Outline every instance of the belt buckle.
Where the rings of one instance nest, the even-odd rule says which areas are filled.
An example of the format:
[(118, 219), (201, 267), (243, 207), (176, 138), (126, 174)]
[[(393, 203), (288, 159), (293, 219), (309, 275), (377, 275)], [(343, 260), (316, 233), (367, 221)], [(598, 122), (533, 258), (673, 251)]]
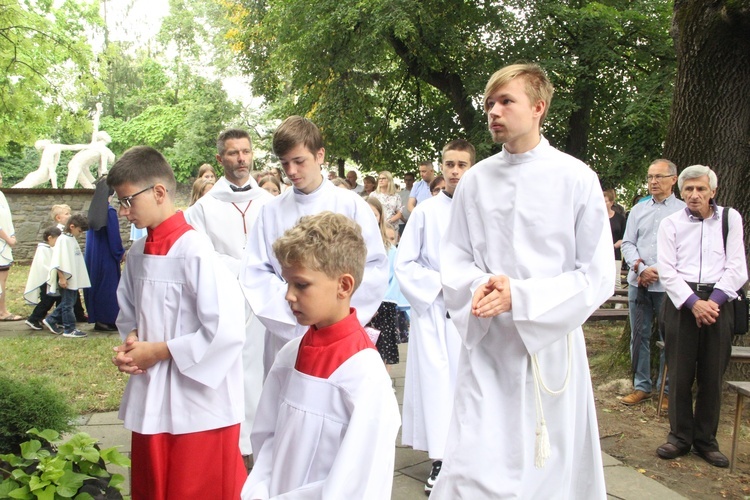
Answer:
[(712, 291), (712, 285), (703, 283), (700, 283), (696, 284), (696, 291), (701, 292), (708, 292)]

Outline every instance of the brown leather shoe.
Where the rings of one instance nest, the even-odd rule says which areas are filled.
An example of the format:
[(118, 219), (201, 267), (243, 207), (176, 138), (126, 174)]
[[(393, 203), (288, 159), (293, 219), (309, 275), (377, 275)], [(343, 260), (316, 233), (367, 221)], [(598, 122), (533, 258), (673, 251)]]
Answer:
[(729, 460), (724, 454), (717, 450), (715, 451), (701, 451), (695, 448), (694, 453), (702, 458), (707, 462), (713, 466), (721, 468), (725, 468), (729, 467)]
[(661, 412), (667, 412), (669, 404), (668, 397), (667, 395), (664, 395), (663, 398), (661, 405)]
[(675, 445), (668, 442), (657, 448), (656, 452), (659, 457), (665, 459), (674, 459), (680, 456), (687, 454), (690, 450), (683, 450), (679, 448)]
[(639, 404), (651, 398), (652, 394), (644, 392), (645, 391), (635, 390), (633, 393), (622, 398), (621, 403), (629, 406)]

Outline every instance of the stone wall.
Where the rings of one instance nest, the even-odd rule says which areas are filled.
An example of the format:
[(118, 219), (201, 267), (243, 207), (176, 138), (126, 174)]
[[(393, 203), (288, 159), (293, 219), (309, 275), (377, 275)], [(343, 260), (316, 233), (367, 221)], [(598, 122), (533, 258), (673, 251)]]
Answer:
[[(66, 204), (70, 206), (73, 214), (80, 212), (87, 214), (94, 191), (93, 189), (19, 189), (6, 188), (0, 189), (5, 195), (11, 210), (16, 234), (17, 243), (13, 250), (14, 260), (19, 263), (29, 263), (33, 258), (37, 244), (41, 241), (42, 234), (45, 228), (54, 224), (50, 214), (51, 206), (58, 204)], [(189, 198), (189, 186), (178, 186), (176, 201), (178, 208), (187, 206)], [(120, 217), (120, 230), (124, 244), (127, 249), (129, 245), (130, 225), (126, 218)], [(85, 233), (79, 239), (82, 248), (85, 248)]]

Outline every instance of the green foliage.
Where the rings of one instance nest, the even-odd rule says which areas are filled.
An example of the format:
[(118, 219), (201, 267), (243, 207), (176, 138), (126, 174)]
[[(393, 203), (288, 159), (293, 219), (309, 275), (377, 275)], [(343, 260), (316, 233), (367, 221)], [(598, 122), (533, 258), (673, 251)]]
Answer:
[(655, 0), (559, 1), (555, 0), (476, 2), (453, 0), (373, 0), (353, 2), (286, 0), (220, 0), (233, 27), (226, 34), (242, 58), (244, 70), (253, 76), (253, 91), (268, 100), (277, 119), (294, 112), (311, 118), (323, 129), (330, 159), (351, 158), (372, 171), (386, 166), (393, 171), (413, 170), (417, 159), (434, 158), (447, 141), (461, 135), (474, 142), (480, 158), (498, 149), (489, 140), (480, 100), (489, 76), (500, 67), (521, 60), (537, 61), (547, 69), (557, 90), (545, 132), (555, 145), (590, 163), (610, 186), (624, 181), (660, 152), (669, 108), (674, 63), (668, 30), (672, 3)]
[(59, 433), (48, 428), (42, 431), (33, 428), (27, 432), (42, 439), (47, 443), (44, 447), (39, 439), (32, 439), (20, 444), (20, 455), (14, 454), (0, 455), (0, 498), (53, 500), (62, 498), (91, 499), (95, 498), (122, 499), (120, 491), (125, 479), (122, 474), (111, 474), (106, 467), (110, 464), (126, 467), (130, 466), (130, 460), (113, 447), (101, 451), (95, 439), (85, 433), (77, 433), (64, 443), (59, 437)]
[(90, 127), (87, 122), (87, 110), (76, 105), (81, 99), (96, 92), (99, 84), (91, 72), (92, 51), (87, 42), (85, 32), (99, 23), (96, 4), (80, 4), (71, 0), (60, 2), (21, 0), (0, 0), (0, 67), (4, 68), (0, 76), (0, 153), (6, 153), (21, 144), (31, 144), (40, 136), (53, 137), (64, 131), (80, 133)]
[(60, 393), (38, 378), (30, 378), (21, 380), (0, 374), (0, 451), (14, 451), (25, 440), (27, 430), (33, 427), (47, 428), (62, 432), (67, 431), (71, 428), (70, 422), (75, 415), (71, 407)]

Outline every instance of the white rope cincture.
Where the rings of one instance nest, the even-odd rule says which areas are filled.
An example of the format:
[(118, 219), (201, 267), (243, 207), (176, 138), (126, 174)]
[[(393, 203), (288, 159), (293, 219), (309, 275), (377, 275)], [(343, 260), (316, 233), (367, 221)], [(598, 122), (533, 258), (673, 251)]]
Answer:
[(536, 353), (531, 355), (532, 367), (532, 371), (534, 382), (537, 419), (535, 451), (535, 468), (543, 468), (547, 460), (551, 454), (551, 449), (548, 432), (544, 415), (541, 397), (541, 390), (552, 396), (557, 396), (563, 393), (567, 389), (569, 382), (572, 369), (572, 332), (567, 335), (567, 349), (568, 353), (567, 360), (567, 373), (562, 387), (556, 391), (551, 390), (547, 387), (542, 378), (537, 355)]

